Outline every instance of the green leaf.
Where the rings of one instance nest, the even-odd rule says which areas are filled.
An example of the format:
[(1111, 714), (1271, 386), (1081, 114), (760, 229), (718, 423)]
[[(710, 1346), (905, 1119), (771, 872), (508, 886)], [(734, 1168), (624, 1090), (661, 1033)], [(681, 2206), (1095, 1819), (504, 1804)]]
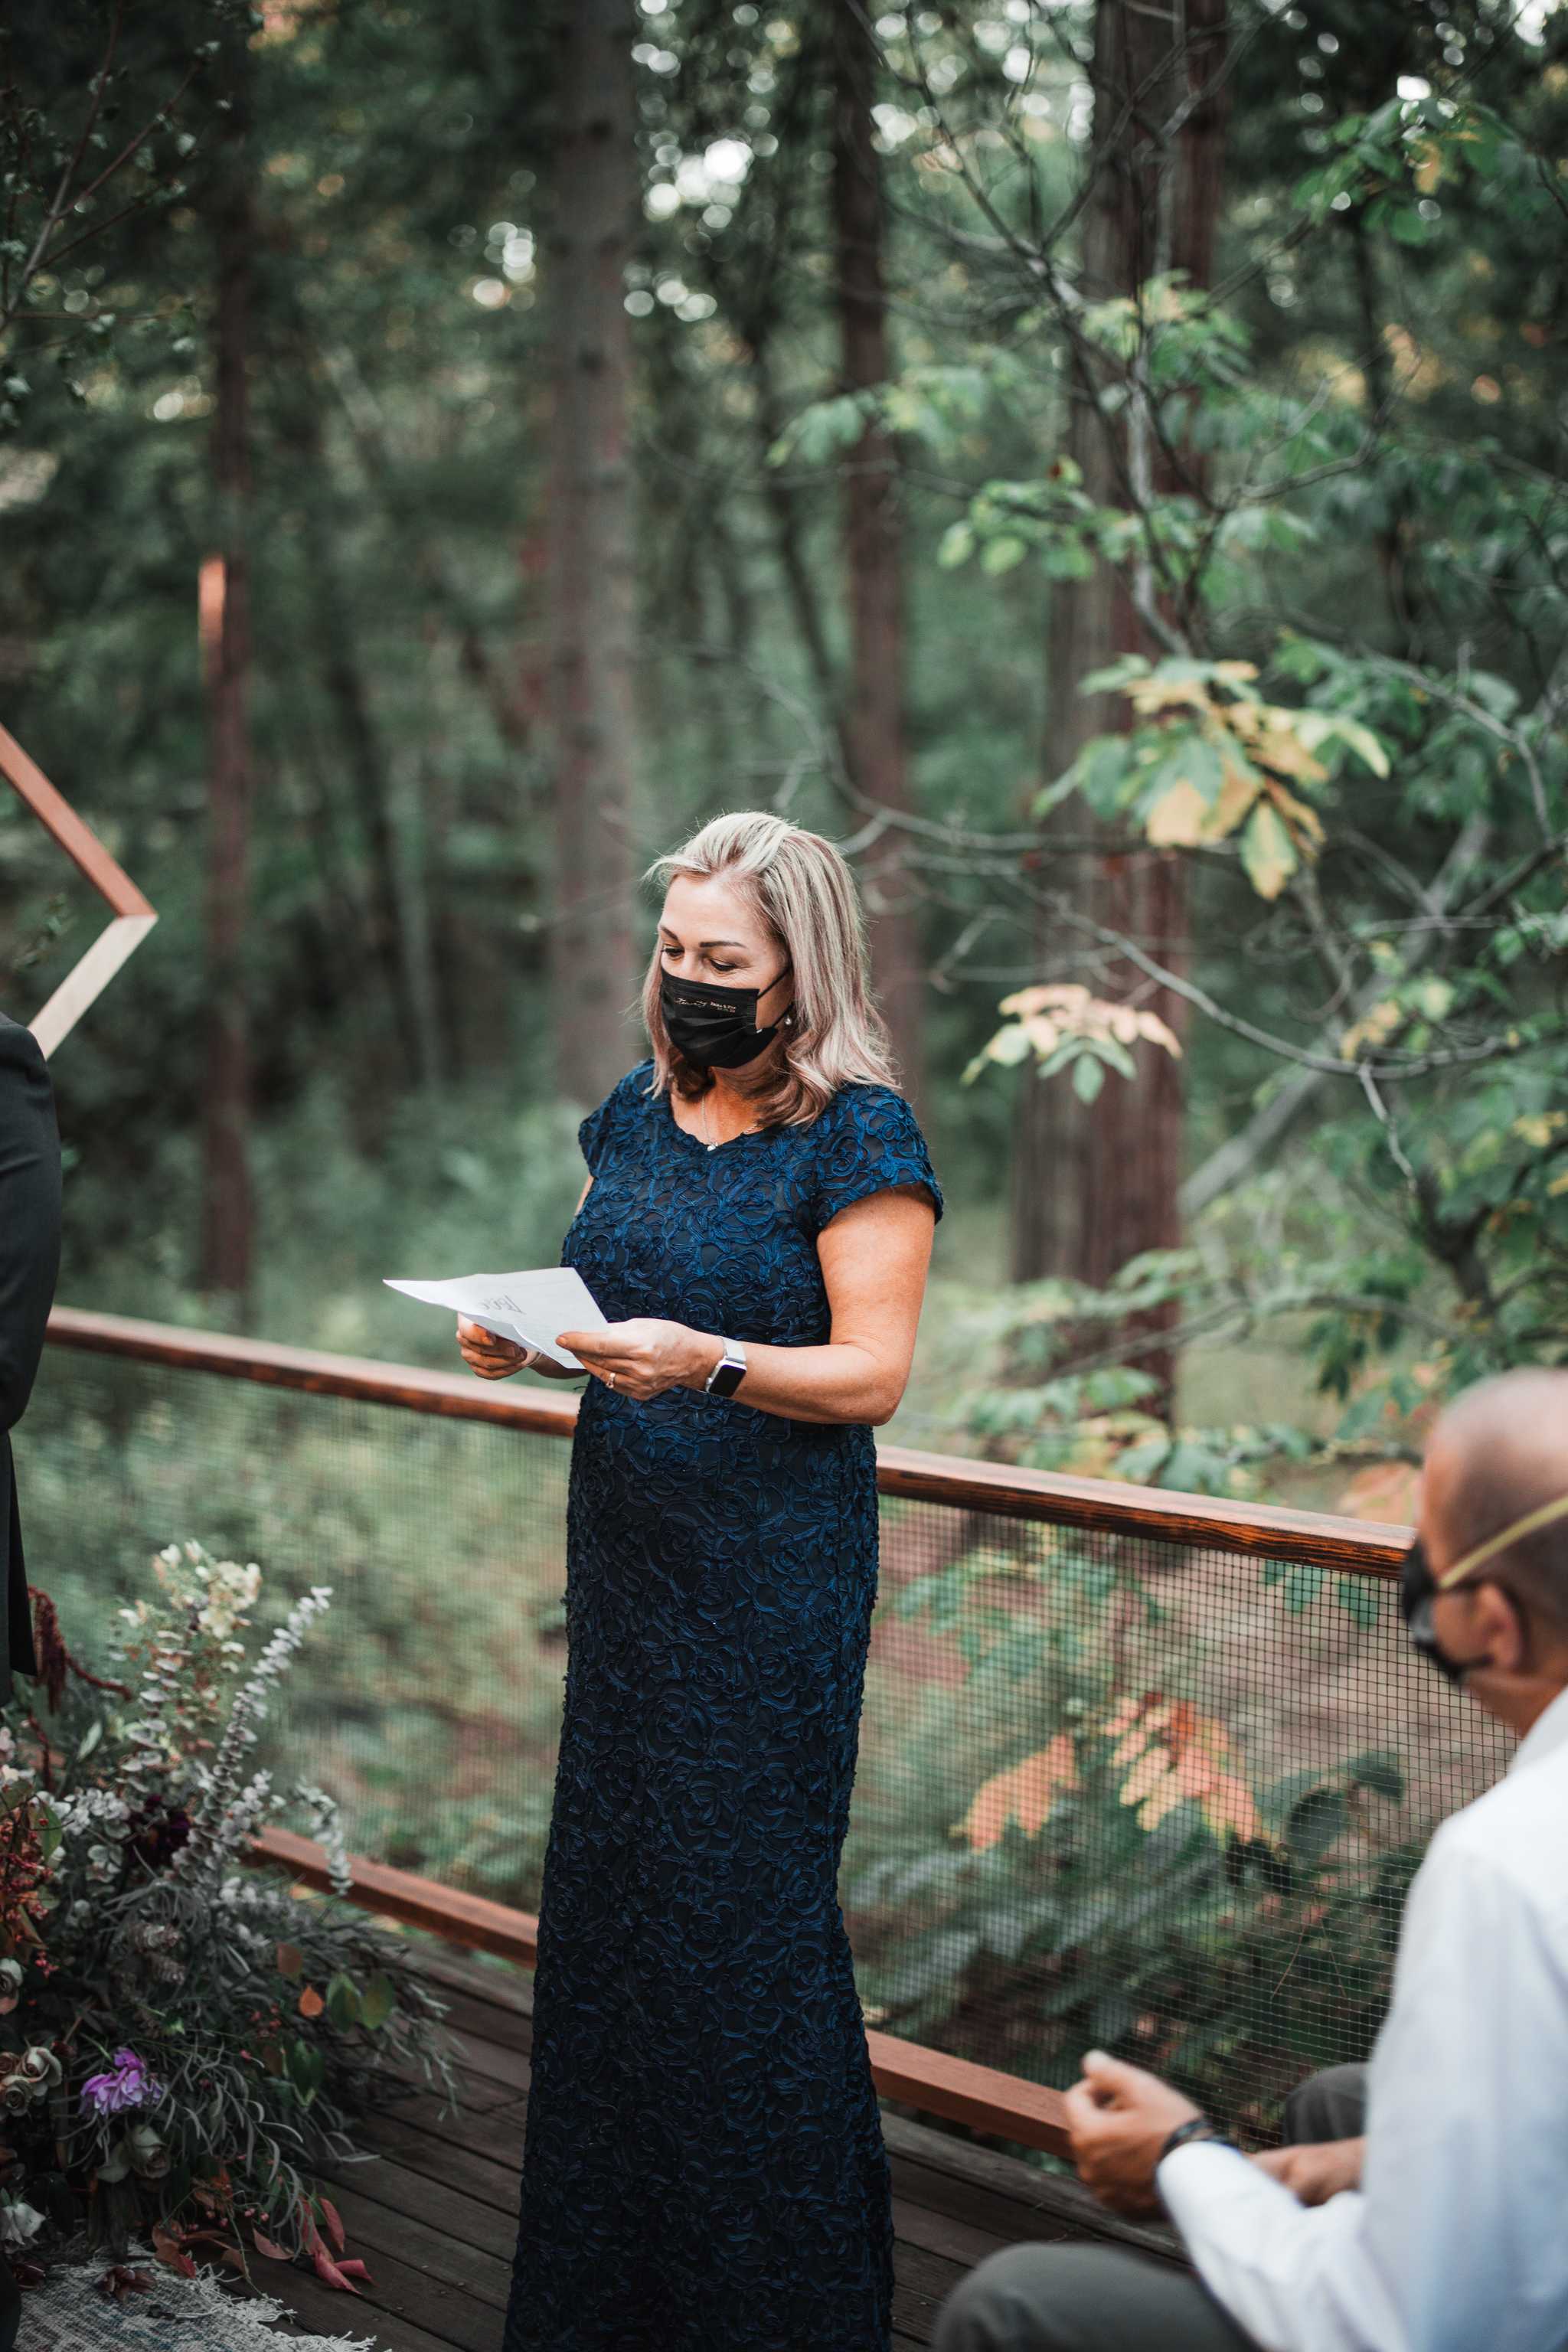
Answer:
[(1085, 799), (1097, 815), (1110, 816), (1119, 812), (1131, 764), (1131, 747), (1127, 737), (1119, 734), (1097, 737), (1083, 748), (1073, 772)]
[(1308, 1793), (1292, 1807), (1287, 1824), (1287, 1839), (1293, 1852), (1310, 1866), (1319, 1862), (1348, 1826), (1348, 1805), (1340, 1790), (1321, 1787)]
[(1131, 1081), (1136, 1077), (1136, 1066), (1131, 1055), (1118, 1040), (1109, 1037), (1095, 1040), (1090, 1050), (1125, 1078)]
[(1117, 1457), (1114, 1466), (1117, 1477), (1133, 1483), (1148, 1483), (1160, 1472), (1171, 1454), (1172, 1444), (1168, 1435), (1162, 1432), (1124, 1449)]
[(938, 548), (937, 562), (940, 568), (946, 569), (957, 568), (968, 561), (974, 550), (975, 537), (973, 526), (967, 521), (961, 520), (951, 525), (944, 533)]
[(1315, 1602), (1321, 1594), (1325, 1579), (1325, 1571), (1320, 1567), (1297, 1563), (1290, 1568), (1284, 1580), (1284, 1595), (1288, 1611), (1292, 1614), (1301, 1614)]
[(1083, 695), (1116, 691), (1150, 674), (1151, 665), (1146, 656), (1129, 653), (1111, 664), (1087, 674), (1079, 683), (1079, 692)]
[(1396, 1802), (1403, 1802), (1405, 1788), (1405, 1778), (1396, 1758), (1391, 1751), (1369, 1751), (1357, 1757), (1349, 1767), (1349, 1776), (1353, 1785), (1368, 1789)]
[(370, 1979), (361, 1995), (361, 2021), (370, 2030), (378, 2031), (386, 2023), (396, 2007), (396, 1991), (392, 1980), (384, 1971), (377, 1971)]
[(1090, 578), (1094, 570), (1094, 556), (1079, 539), (1062, 536), (1047, 540), (1042, 548), (1041, 562), (1047, 577), (1058, 581), (1071, 582)]
[(347, 2032), (362, 2021), (362, 2001), (357, 1987), (348, 1974), (340, 1972), (331, 1979), (326, 1993), (326, 2012), (331, 2023), (338, 2032)]
[(768, 453), (768, 463), (776, 466), (795, 458), (809, 466), (819, 466), (839, 452), (852, 447), (862, 438), (868, 419), (863, 395), (849, 394), (812, 404), (795, 418)]
[(1021, 562), (1027, 552), (1027, 545), (1025, 540), (1016, 534), (1001, 534), (986, 541), (982, 551), (980, 560), (981, 569), (988, 575), (995, 576), (1009, 571)]
[(1105, 1066), (1089, 1052), (1083, 1052), (1074, 1062), (1072, 1073), (1073, 1089), (1079, 1099), (1086, 1105), (1093, 1105), (1102, 1089), (1105, 1075)]
[(1351, 750), (1380, 778), (1386, 778), (1390, 772), (1390, 757), (1377, 736), (1359, 722), (1341, 716), (1335, 722), (1335, 730)]
[(1336, 1581), (1336, 1600), (1361, 1631), (1370, 1631), (1376, 1625), (1381, 1612), (1378, 1591), (1370, 1578), (1342, 1577)]
[(303, 2105), (310, 2105), (325, 2079), (325, 2059), (321, 2050), (312, 2043), (300, 2040), (293, 2040), (286, 2046), (285, 2062), (288, 2077)]

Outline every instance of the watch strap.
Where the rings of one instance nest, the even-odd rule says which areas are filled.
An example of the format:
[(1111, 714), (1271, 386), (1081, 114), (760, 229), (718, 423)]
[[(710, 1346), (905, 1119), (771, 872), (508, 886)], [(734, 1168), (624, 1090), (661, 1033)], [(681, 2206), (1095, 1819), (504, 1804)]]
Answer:
[(723, 1343), (723, 1352), (704, 1384), (704, 1392), (722, 1398), (732, 1395), (743, 1378), (748, 1368), (744, 1351), (739, 1343), (726, 1338)]
[(1215, 2143), (1235, 2148), (1237, 2144), (1224, 2129), (1206, 2116), (1201, 2115), (1190, 2118), (1174, 2127), (1165, 2139), (1156, 2161), (1156, 2168), (1183, 2146), (1205, 2143)]

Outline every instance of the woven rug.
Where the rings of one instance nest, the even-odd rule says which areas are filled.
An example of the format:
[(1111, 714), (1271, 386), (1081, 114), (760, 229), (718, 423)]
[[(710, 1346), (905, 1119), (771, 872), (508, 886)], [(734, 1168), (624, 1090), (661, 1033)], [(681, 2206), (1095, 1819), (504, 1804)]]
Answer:
[(97, 2291), (105, 2266), (57, 2267), (44, 2286), (25, 2292), (16, 2352), (281, 2352), (289, 2342), (300, 2346), (300, 2352), (379, 2352), (376, 2337), (341, 2336), (301, 2339), (279, 2336), (270, 2323), (289, 2315), (287, 2305), (266, 2296), (240, 2296), (226, 2290), (216, 2273), (201, 2272), (190, 2282), (160, 2271), (151, 2290), (132, 2293), (121, 2303)]

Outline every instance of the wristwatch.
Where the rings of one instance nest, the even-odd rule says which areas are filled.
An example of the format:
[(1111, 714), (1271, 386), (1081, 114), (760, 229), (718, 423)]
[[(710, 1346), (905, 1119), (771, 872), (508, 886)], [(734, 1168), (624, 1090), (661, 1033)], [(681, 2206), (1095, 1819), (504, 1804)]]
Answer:
[(1156, 2161), (1156, 2168), (1181, 2147), (1200, 2143), (1215, 2143), (1236, 2149), (1237, 2144), (1226, 2131), (1205, 2116), (1198, 2115), (1176, 2126), (1166, 2137)]
[(710, 1395), (726, 1398), (734, 1395), (749, 1367), (742, 1345), (727, 1338), (723, 1342), (723, 1353), (704, 1384), (704, 1391)]

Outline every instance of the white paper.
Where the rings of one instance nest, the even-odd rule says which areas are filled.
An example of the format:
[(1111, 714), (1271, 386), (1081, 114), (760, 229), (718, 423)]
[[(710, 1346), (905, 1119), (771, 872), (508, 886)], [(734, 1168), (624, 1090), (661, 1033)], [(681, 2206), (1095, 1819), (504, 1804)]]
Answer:
[(584, 1369), (577, 1356), (557, 1343), (560, 1331), (605, 1328), (607, 1321), (575, 1268), (558, 1266), (500, 1274), (482, 1274), (436, 1282), (385, 1279), (387, 1286), (417, 1300), (454, 1311), (497, 1335), (544, 1351), (558, 1362), (576, 1370)]

